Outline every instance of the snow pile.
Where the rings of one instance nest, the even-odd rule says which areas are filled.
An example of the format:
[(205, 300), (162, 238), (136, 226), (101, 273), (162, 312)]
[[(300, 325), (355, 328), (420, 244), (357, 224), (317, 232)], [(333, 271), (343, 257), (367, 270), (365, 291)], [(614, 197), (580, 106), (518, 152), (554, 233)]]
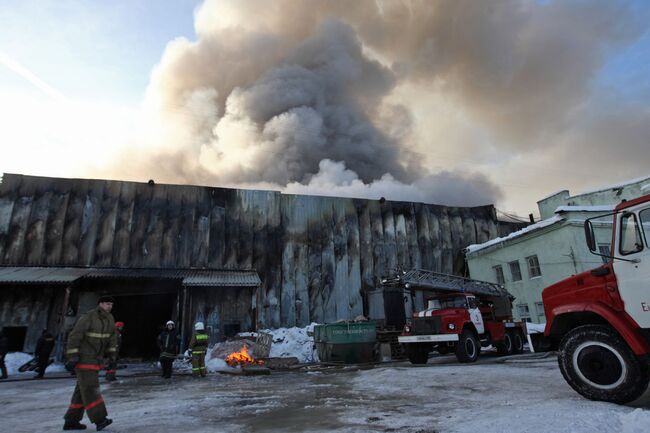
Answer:
[[(294, 327), (290, 328), (267, 329), (259, 332), (271, 334), (272, 338), (272, 344), (269, 356), (273, 358), (278, 357), (284, 358), (289, 357), (293, 357), (297, 358), (299, 363), (303, 363), (318, 362), (318, 357), (314, 347), (313, 337), (307, 335), (313, 332), (314, 327), (318, 323), (313, 323), (303, 328)], [(244, 344), (247, 348), (249, 353), (253, 354), (255, 344), (252, 340), (236, 340), (219, 343), (210, 348), (206, 356), (206, 366), (209, 372), (222, 371), (230, 371), (233, 369), (227, 365), (224, 360), (227, 355), (233, 352), (239, 351)], [(253, 338), (257, 336), (256, 332), (239, 333), (238, 336)]]
[[(22, 365), (31, 360), (33, 356), (26, 353), (17, 352), (15, 353), (8, 353), (5, 358), (5, 362), (9, 375), (16, 374), (18, 373), (18, 368)], [(34, 372), (29, 372), (32, 374)]]
[(631, 412), (620, 416), (620, 420), (622, 425), (621, 433), (643, 433), (647, 432), (650, 428), (650, 411), (637, 408)]
[(533, 323), (526, 323), (526, 327), (528, 332), (528, 334), (543, 333), (545, 329), (546, 325), (546, 323), (537, 324)]
[(223, 359), (219, 358), (210, 358), (211, 351), (206, 357), (206, 365), (208, 372), (231, 371), (235, 369), (235, 368), (229, 366)]
[[(22, 373), (18, 372), (18, 368), (35, 357), (31, 354), (20, 352), (13, 352), (7, 354), (5, 358), (5, 362), (7, 369), (8, 375), (13, 375), (17, 374), (22, 375), (34, 375), (36, 371), (28, 371)], [(45, 374), (52, 372), (58, 372), (65, 371), (65, 367), (61, 364), (55, 363), (48, 366), (46, 370)]]
[(318, 357), (314, 345), (313, 337), (307, 334), (313, 332), (314, 327), (318, 323), (313, 323), (303, 328), (294, 327), (290, 328), (280, 328), (272, 330), (263, 330), (273, 336), (273, 343), (271, 348), (270, 357), (296, 357), (299, 363), (318, 362)]

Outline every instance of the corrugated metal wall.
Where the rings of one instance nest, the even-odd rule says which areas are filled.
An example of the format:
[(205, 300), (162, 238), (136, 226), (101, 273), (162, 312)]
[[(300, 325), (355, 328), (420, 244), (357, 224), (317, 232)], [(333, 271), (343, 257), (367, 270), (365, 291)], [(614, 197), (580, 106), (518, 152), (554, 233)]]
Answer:
[(303, 326), (311, 321), (328, 322), (355, 317), (363, 311), (360, 291), (374, 288), (389, 269), (419, 267), (447, 273), (460, 273), (464, 267), (462, 247), (486, 241), (497, 236), (497, 223), (493, 206), (458, 208), (415, 203), (309, 196), (285, 195), (278, 192), (96, 180), (62, 179), (5, 174), (0, 189), (0, 265), (26, 265), (170, 268), (256, 269), (262, 281), (258, 308), (261, 326)]

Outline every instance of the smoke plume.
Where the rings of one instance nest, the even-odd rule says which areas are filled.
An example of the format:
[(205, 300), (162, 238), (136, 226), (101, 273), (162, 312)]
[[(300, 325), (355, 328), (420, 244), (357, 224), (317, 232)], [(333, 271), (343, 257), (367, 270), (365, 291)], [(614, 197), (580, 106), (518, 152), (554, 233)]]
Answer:
[[(632, 42), (643, 30), (629, 5), (622, 1), (567, 1), (542, 3), (530, 0), (474, 1), (455, 0), (433, 1), (301, 1), (207, 0), (195, 13), (196, 41), (180, 38), (169, 43), (152, 76), (144, 107), (147, 115), (143, 144), (118, 165), (128, 178), (144, 171), (159, 181), (188, 182), (226, 186), (264, 186), (290, 192), (423, 201), (454, 205), (475, 205), (496, 202), (503, 194), (480, 164), (461, 171), (434, 163), (444, 151), (472, 148), (461, 135), (447, 138), (427, 133), (442, 119), (414, 109), (419, 99), (442, 99), (478, 129), (487, 144), (476, 152), (481, 155), (523, 152), (553, 143), (567, 143), (568, 137), (585, 136), (597, 126), (587, 118), (591, 81), (609, 52)], [(585, 127), (576, 133), (575, 124)]]

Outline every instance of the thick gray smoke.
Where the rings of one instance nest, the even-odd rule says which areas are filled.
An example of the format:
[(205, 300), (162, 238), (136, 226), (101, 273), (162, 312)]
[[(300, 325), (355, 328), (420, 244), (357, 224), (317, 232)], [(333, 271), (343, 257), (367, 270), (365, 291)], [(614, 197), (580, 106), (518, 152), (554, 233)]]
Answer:
[(642, 31), (626, 2), (610, 1), (591, 2), (567, 1), (544, 4), (530, 0), (489, 1), (293, 1), (207, 0), (196, 13), (197, 41), (172, 40), (154, 72), (147, 97), (150, 128), (145, 135), (151, 143), (142, 156), (132, 155), (120, 165), (125, 172), (146, 171), (160, 181), (184, 181), (230, 186), (271, 187), (293, 192), (419, 200), (458, 205), (473, 205), (494, 202), (502, 194), (488, 177), (473, 170), (430, 170), (427, 165), (436, 159), (437, 148), (456, 145), (439, 139), (430, 143), (426, 133), (439, 119), (412, 115), (411, 101), (398, 97), (407, 89), (424, 99), (430, 91), (443, 96), (488, 131), (492, 142), (513, 153), (545, 143), (579, 114), (588, 95), (590, 80), (608, 52), (633, 40)]

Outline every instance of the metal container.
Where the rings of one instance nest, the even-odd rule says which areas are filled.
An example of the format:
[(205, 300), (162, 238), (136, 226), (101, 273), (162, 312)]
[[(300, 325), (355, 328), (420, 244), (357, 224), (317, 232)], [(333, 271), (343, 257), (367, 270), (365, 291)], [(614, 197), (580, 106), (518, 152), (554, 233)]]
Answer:
[(334, 324), (318, 325), (314, 327), (314, 340), (320, 360), (325, 362), (360, 363), (371, 362), (375, 360), (376, 356), (376, 326), (374, 322), (343, 322)]

